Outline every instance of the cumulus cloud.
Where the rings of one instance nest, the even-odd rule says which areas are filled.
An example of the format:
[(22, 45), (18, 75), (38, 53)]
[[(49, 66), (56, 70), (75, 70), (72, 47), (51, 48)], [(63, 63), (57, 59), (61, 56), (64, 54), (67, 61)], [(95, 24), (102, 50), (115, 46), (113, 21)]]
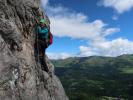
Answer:
[(95, 47), (85, 46), (81, 46), (79, 47), (80, 51), (80, 53), (76, 56), (81, 57), (90, 56), (94, 55), (92, 56), (96, 55), (100, 55), (99, 54), (95, 49)]
[(67, 53), (53, 53), (47, 52), (47, 54), (49, 58), (54, 60), (61, 59), (65, 59), (73, 56)]
[(102, 5), (104, 5), (106, 7), (110, 7), (114, 9), (119, 13), (120, 13), (120, 14), (130, 10), (133, 8), (133, 0), (101, 0)]
[(51, 6), (47, 8), (50, 20), (51, 20), (51, 29), (55, 36), (62, 37), (68, 37), (80, 39), (92, 39), (97, 38), (103, 36), (109, 35), (111, 34), (119, 31), (119, 28), (107, 28), (108, 25), (101, 20), (97, 19), (98, 20), (92, 21), (93, 22), (88, 21), (88, 17), (85, 15), (81, 13), (77, 13), (66, 8), (60, 6), (56, 7), (51, 7)]
[(115, 56), (113, 57), (118, 56), (124, 54), (133, 54), (133, 42), (128, 40), (129, 39), (125, 39), (119, 38), (117, 39), (115, 39), (111, 41), (107, 41), (107, 40), (100, 42), (94, 42), (90, 45), (92, 46), (80, 46), (80, 56), (90, 56), (94, 55), (107, 56)]

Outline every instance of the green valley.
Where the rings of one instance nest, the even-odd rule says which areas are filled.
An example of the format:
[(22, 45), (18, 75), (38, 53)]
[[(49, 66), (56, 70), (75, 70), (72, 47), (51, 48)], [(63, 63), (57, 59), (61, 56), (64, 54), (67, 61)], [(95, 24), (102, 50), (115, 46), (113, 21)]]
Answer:
[(133, 100), (133, 55), (121, 55), (123, 56), (113, 57), (102, 57), (98, 56), (84, 57), (79, 57), (69, 58), (62, 60), (52, 60), (52, 62), (55, 66), (56, 67), (55, 70), (56, 75), (60, 78), (70, 100), (119, 100), (119, 98), (121, 98), (120, 100)]

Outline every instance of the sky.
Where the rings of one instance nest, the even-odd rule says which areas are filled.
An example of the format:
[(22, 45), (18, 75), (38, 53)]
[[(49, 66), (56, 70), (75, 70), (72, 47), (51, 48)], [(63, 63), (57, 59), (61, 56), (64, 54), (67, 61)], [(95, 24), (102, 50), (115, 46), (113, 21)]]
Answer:
[(49, 58), (54, 59), (64, 59), (70, 57), (76, 57), (97, 56), (107, 56), (114, 57), (125, 54), (133, 54), (133, 27), (132, 29), (133, 23), (132, 19), (133, 17), (133, 0), (42, 0), (41, 3), (45, 13), (47, 14), (50, 20), (51, 32), (53, 33), (54, 37), (54, 41), (52, 45), (47, 49), (47, 54)]

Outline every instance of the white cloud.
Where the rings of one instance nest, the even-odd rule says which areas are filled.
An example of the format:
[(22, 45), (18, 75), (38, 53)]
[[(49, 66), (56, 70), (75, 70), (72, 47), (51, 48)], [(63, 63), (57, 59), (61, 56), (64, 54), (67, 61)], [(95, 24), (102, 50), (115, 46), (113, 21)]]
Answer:
[(115, 39), (111, 41), (107, 41), (107, 40), (100, 42), (94, 42), (90, 45), (92, 46), (80, 46), (80, 56), (89, 56), (93, 55), (108, 56), (115, 56), (113, 57), (118, 56), (124, 54), (133, 54), (133, 42), (128, 40), (129, 39), (125, 39), (119, 38), (117, 39)]
[(104, 36), (107, 36), (113, 33), (119, 32), (121, 30), (118, 28), (108, 28), (110, 29), (106, 29), (104, 33)]
[(56, 7), (51, 7), (50, 5), (47, 9), (48, 14), (51, 22), (51, 29), (55, 36), (62, 37), (68, 37), (82, 39), (92, 39), (106, 36), (119, 31), (119, 28), (107, 28), (108, 25), (103, 22), (103, 21), (98, 19), (92, 22), (88, 21), (88, 17), (85, 15), (81, 13), (77, 13), (66, 8), (60, 6)]
[(92, 48), (88, 46), (81, 46), (79, 47), (80, 51), (80, 55), (79, 53), (77, 56), (82, 57), (87, 56), (98, 55), (98, 54), (94, 49), (96, 48)]
[(133, 8), (133, 0), (101, 0), (102, 5), (104, 5), (106, 7), (112, 7), (114, 9), (119, 13), (120, 13), (120, 14), (130, 10)]
[(53, 53), (47, 52), (48, 57), (51, 59), (57, 60), (58, 59), (65, 59), (73, 56), (67, 53)]

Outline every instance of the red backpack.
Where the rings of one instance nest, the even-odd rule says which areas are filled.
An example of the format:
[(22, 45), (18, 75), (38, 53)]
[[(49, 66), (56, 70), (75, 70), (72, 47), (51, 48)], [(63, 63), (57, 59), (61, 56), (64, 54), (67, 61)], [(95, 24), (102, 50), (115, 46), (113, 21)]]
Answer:
[(49, 43), (47, 44), (51, 45), (53, 42), (53, 36), (51, 32), (49, 32)]

